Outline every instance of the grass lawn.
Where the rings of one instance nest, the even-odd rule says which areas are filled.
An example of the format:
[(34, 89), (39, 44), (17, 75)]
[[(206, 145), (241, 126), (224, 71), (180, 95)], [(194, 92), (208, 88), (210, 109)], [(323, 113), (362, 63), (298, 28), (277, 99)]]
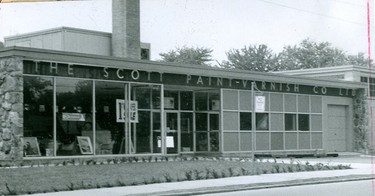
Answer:
[[(190, 161), (147, 162), (137, 163), (125, 163), (102, 165), (93, 164), (89, 165), (68, 166), (16, 168), (13, 169), (7, 168), (0, 169), (0, 195), (7, 194), (20, 194), (48, 192), (94, 188), (121, 186), (129, 186), (134, 185), (165, 182), (227, 177), (243, 175), (253, 175), (253, 162), (248, 162), (217, 160), (192, 160)], [(319, 165), (293, 164), (295, 165), (288, 164), (264, 163), (254, 162), (255, 169), (255, 174), (290, 172), (329, 169), (336, 169), (327, 166)], [(335, 168), (339, 170), (345, 168)]]

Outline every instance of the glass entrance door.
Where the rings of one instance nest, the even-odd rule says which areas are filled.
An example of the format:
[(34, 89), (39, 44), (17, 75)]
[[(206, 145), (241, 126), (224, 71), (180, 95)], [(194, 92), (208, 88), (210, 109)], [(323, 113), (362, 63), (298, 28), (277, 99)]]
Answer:
[(167, 154), (173, 154), (178, 153), (179, 149), (178, 147), (179, 145), (179, 120), (178, 121), (179, 117), (178, 112), (165, 112), (166, 126), (166, 143), (165, 141), (166, 150)]

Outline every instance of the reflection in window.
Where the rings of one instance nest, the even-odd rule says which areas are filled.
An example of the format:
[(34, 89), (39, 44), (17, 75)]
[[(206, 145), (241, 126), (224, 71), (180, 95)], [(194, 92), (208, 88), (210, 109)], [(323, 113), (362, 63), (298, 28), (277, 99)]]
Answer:
[(165, 91), (164, 94), (164, 108), (168, 110), (178, 110), (179, 103), (177, 102), (179, 101), (178, 98), (178, 92), (176, 91)]
[(252, 129), (251, 125), (252, 127), (251, 120), (252, 122), (251, 113), (249, 112), (240, 112), (240, 130), (250, 130)]
[(193, 113), (183, 112), (179, 115), (181, 115), (181, 120), (180, 118), (181, 124), (181, 151), (184, 152), (188, 152), (193, 151)]
[(208, 98), (208, 93), (206, 92), (196, 92), (195, 95), (195, 109), (198, 110), (208, 110), (207, 100)]
[(121, 83), (107, 82), (99, 82), (99, 81), (95, 83), (95, 87), (96, 113), (96, 139), (95, 143), (96, 149), (95, 148), (96, 154), (114, 154), (125, 153), (125, 141), (124, 123), (118, 121), (116, 114), (118, 106), (116, 105), (118, 100), (124, 100), (125, 97), (124, 93), (125, 85)]
[(133, 85), (132, 88), (132, 94), (133, 100), (139, 101), (138, 102), (138, 108), (141, 109), (150, 109), (151, 97), (151, 90), (149, 85)]
[(293, 131), (297, 130), (297, 125), (296, 114), (285, 114), (285, 130), (288, 131)]
[(219, 132), (210, 132), (210, 151), (214, 151), (215, 152), (219, 151)]
[(219, 114), (209, 114), (210, 120), (210, 143), (210, 150), (213, 151), (218, 151), (219, 149)]
[(161, 153), (161, 125), (160, 121), (161, 119), (160, 112), (154, 112), (152, 113), (153, 117), (153, 129), (152, 127), (153, 133), (153, 148), (152, 153)]
[(309, 124), (310, 126), (309, 119), (309, 115), (307, 114), (299, 114), (298, 117), (298, 124), (299, 130), (304, 131), (308, 131), (309, 129)]
[(150, 145), (151, 123), (150, 125), (150, 112), (148, 111), (138, 111), (138, 114), (139, 122), (134, 124), (136, 125), (131, 127), (133, 127), (132, 135), (133, 134), (137, 137), (133, 138), (135, 141), (136, 150), (136, 153), (144, 153), (148, 152), (149, 153), (151, 152)]
[(135, 153), (161, 153), (161, 146), (160, 111), (160, 97), (161, 91), (159, 85), (135, 84), (131, 84), (131, 100), (137, 101), (138, 105), (138, 122), (131, 122), (131, 138), (132, 142), (130, 148), (135, 150)]
[(180, 91), (181, 107), (180, 105), (181, 109), (182, 110), (193, 110), (193, 92), (189, 91), (182, 91), (181, 93)]
[(256, 116), (256, 130), (269, 130), (269, 121), (268, 114), (266, 113), (257, 113)]
[(153, 86), (152, 89), (152, 108), (155, 109), (160, 109), (160, 86)]
[[(24, 155), (27, 156), (54, 156), (54, 144), (53, 137), (54, 133), (53, 128), (53, 82), (52, 78), (42, 77), (34, 77), (24, 76), (24, 136), (26, 140), (27, 138), (31, 141), (35, 141), (35, 137), (37, 141), (32, 143), (39, 145), (39, 149), (33, 149), (32, 146), (24, 146)], [(15, 100), (20, 99), (22, 95), (17, 93), (10, 93), (10, 98)]]
[(215, 93), (210, 93), (209, 96), (209, 101), (210, 105), (209, 106), (209, 110), (220, 110), (220, 98), (219, 94)]
[(196, 151), (208, 151), (208, 143), (207, 132), (197, 132), (196, 135)]
[(93, 133), (92, 126), (92, 81), (71, 79), (70, 80), (62, 79), (56, 79), (56, 84), (57, 120), (57, 145), (58, 143), (57, 155), (70, 155), (93, 154), (93, 148), (91, 152), (83, 152), (81, 148), (78, 145), (77, 136), (85, 136), (90, 138), (91, 146), (92, 144)]
[(208, 131), (207, 122), (208, 124), (207, 113), (196, 113), (196, 130), (199, 131), (205, 131), (207, 132)]

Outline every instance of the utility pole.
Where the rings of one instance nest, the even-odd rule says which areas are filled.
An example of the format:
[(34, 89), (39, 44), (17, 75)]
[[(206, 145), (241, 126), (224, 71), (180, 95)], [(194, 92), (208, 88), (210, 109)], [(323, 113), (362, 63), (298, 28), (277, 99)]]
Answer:
[(255, 82), (252, 82), (251, 85), (251, 92), (252, 108), (252, 113), (251, 117), (252, 117), (251, 121), (252, 127), (252, 161), (255, 162), (255, 134), (256, 124), (256, 120), (255, 115), (256, 117), (255, 108), (255, 84), (256, 86)]

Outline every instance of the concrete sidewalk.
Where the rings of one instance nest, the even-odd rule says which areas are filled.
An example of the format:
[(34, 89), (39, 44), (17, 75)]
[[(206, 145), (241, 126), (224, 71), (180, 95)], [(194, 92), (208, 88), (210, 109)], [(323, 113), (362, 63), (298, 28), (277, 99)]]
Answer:
[[(375, 165), (371, 164), (373, 157), (364, 157), (357, 154), (352, 154), (348, 155), (342, 155), (336, 158), (327, 158), (295, 159), (293, 160), (303, 162), (308, 161), (312, 164), (319, 163), (327, 163), (331, 165), (335, 165), (339, 164), (350, 165), (354, 169), (338, 170), (331, 171), (333, 170), (288, 173), (267, 174), (252, 176), (244, 176), (216, 179), (167, 183), (144, 185), (120, 187), (82, 190), (62, 192), (41, 194), (34, 194), (40, 196), (47, 196), (45, 195), (58, 196), (68, 195), (71, 196), (80, 196), (85, 195), (96, 196), (107, 195), (105, 196), (130, 195), (180, 195), (203, 194), (241, 190), (245, 190), (266, 188), (303, 185), (309, 184), (324, 183), (372, 179)], [(289, 163), (291, 159), (277, 159), (277, 162)], [(272, 163), (273, 159), (268, 161)]]

